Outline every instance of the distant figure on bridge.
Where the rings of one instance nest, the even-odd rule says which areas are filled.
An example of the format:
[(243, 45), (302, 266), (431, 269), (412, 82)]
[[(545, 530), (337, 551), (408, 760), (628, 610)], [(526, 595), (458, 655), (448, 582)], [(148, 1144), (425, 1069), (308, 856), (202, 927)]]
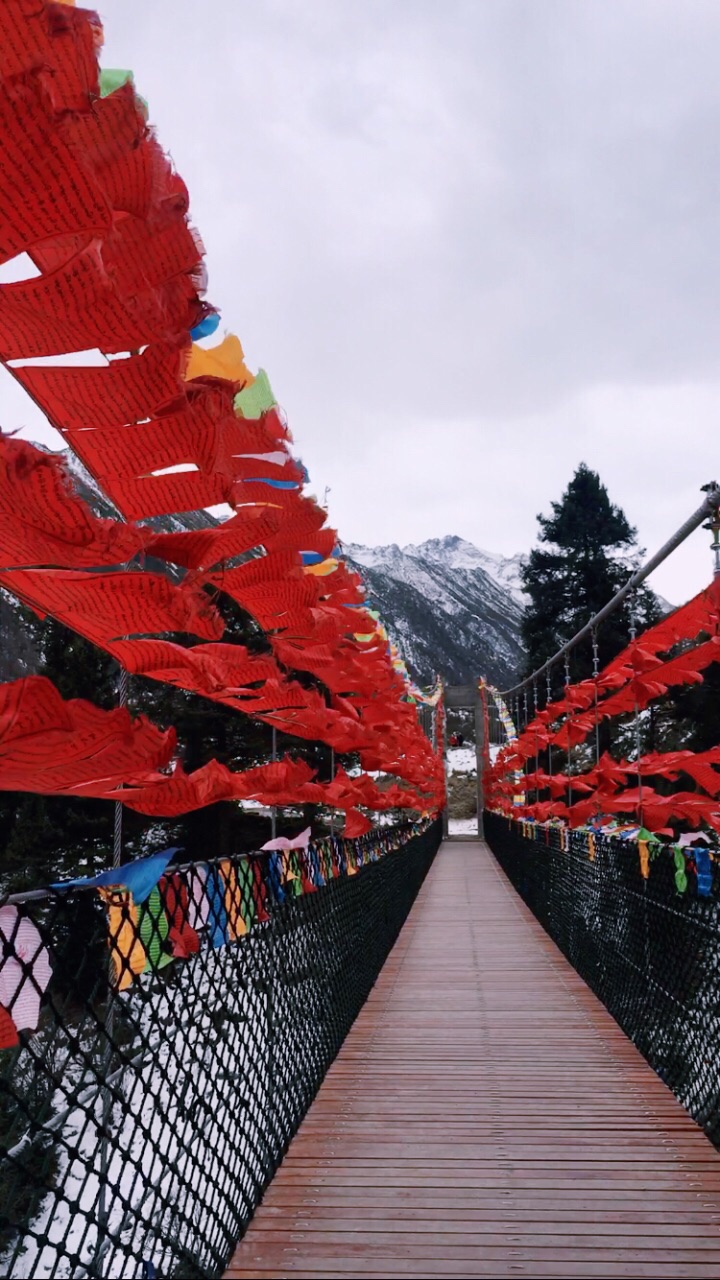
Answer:
[(456, 735), (457, 739), (457, 746), (462, 747), (464, 743), (464, 737), (462, 733), (459, 733)]
[(454, 747), (458, 746), (458, 735), (455, 733), (453, 733), (450, 738), (450, 747)]

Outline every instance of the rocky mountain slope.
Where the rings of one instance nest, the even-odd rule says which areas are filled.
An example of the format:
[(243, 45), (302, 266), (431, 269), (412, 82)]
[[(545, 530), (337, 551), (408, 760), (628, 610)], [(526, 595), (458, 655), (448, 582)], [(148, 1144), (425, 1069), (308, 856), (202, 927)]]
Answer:
[(522, 664), (520, 629), (522, 597), (519, 587), (519, 557), (507, 559), (482, 550), (454, 535), (415, 545), (368, 548), (357, 544), (344, 544), (345, 553), (364, 578), (372, 605), (377, 608), (416, 678), (427, 684), (437, 671), (450, 683), (463, 683), (481, 675), (503, 688), (510, 684)]

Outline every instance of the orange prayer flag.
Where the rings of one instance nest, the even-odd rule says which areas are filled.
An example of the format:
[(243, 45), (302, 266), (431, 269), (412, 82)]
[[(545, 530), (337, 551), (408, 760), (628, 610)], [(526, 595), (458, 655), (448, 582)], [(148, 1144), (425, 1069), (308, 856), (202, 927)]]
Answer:
[(248, 933), (248, 927), (242, 913), (242, 895), (235, 870), (230, 860), (226, 859), (220, 863), (220, 871), (225, 884), (224, 904), (227, 916), (228, 934), (231, 942)]
[(638, 839), (638, 848), (641, 874), (644, 879), (648, 879), (650, 872), (650, 861), (648, 840)]
[(218, 345), (210, 349), (205, 349), (193, 343), (184, 377), (187, 382), (202, 377), (211, 377), (248, 386), (254, 381), (254, 377), (245, 365), (243, 349), (239, 339), (234, 335), (230, 334)]

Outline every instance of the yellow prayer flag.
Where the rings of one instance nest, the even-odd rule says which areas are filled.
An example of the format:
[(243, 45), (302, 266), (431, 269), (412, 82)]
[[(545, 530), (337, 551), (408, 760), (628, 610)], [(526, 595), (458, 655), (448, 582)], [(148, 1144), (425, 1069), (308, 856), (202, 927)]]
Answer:
[(134, 977), (144, 971), (147, 960), (146, 952), (140, 938), (138, 924), (138, 912), (130, 892), (119, 892), (113, 889), (98, 888), (98, 892), (106, 903), (108, 912), (109, 944), (112, 962), (119, 990), (125, 990), (131, 985)]

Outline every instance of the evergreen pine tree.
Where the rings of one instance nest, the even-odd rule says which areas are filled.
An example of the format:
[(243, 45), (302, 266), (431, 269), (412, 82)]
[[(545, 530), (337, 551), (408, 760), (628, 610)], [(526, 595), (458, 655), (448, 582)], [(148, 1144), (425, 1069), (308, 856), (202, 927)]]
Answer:
[[(622, 510), (612, 503), (598, 474), (581, 462), (559, 502), (553, 502), (551, 516), (538, 515), (540, 546), (532, 550), (522, 571), (522, 585), (529, 599), (522, 626), (528, 674), (543, 664), (611, 599), (638, 565), (642, 553), (637, 544), (637, 534)], [(656, 621), (661, 614), (654, 594), (642, 587), (601, 625), (598, 635), (600, 666), (611, 660), (629, 641), (633, 614), (639, 631)], [(592, 644), (589, 638), (574, 649), (571, 658), (571, 674), (574, 682), (592, 675)], [(559, 668), (555, 674), (555, 689), (562, 684), (563, 673)]]
[[(659, 745), (663, 750), (690, 749), (701, 753), (718, 745), (718, 725), (720, 721), (720, 666), (716, 662), (703, 672), (703, 680), (701, 684), (677, 687), (669, 691), (666, 701), (665, 717), (666, 725), (664, 736), (660, 740)], [(682, 782), (690, 791), (696, 789), (689, 778), (683, 777)]]

